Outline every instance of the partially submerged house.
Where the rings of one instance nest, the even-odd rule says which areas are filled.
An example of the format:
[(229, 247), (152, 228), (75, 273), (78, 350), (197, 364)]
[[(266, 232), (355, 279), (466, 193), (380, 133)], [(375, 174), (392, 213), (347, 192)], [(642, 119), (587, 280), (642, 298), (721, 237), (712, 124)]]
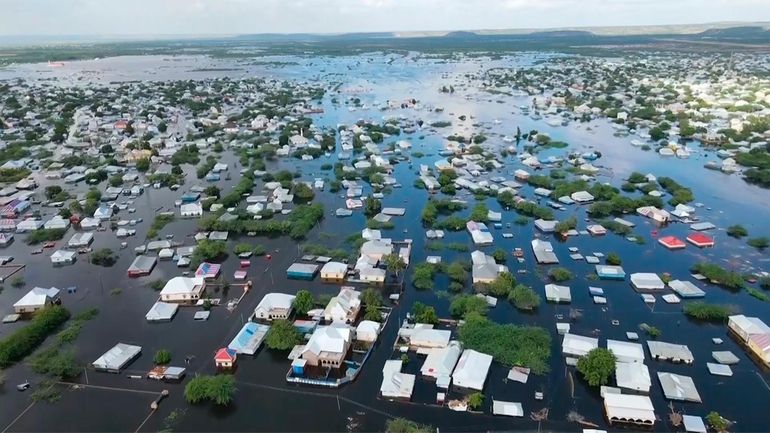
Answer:
[(572, 357), (578, 357), (585, 356), (590, 351), (599, 347), (597, 338), (588, 337), (570, 333), (565, 333), (562, 343), (562, 352), (565, 356)]
[(46, 307), (60, 302), (60, 298), (59, 300), (60, 290), (54, 287), (47, 289), (39, 287), (35, 287), (28, 292), (13, 305), (15, 313), (20, 314), (26, 314), (33, 313)]
[(288, 319), (292, 311), (295, 295), (292, 295), (280, 293), (267, 293), (262, 299), (255, 309), (254, 312), (254, 318), (260, 320), (272, 321), (278, 319)]
[(531, 241), (531, 243), (533, 252), (535, 256), (536, 260), (539, 264), (558, 264), (559, 261), (556, 255), (550, 242), (539, 240), (541, 239), (535, 239)]
[(465, 349), (459, 359), (452, 375), (453, 384), (460, 388), (482, 391), (484, 387), (493, 358), (491, 355), (486, 354), (470, 349)]
[(172, 320), (178, 310), (178, 304), (159, 301), (157, 301), (146, 314), (146, 320), (149, 322), (167, 322)]
[(386, 361), (383, 370), (383, 378), (380, 389), (380, 393), (384, 398), (393, 399), (410, 400), (414, 389), (415, 379), (415, 375), (411, 374), (402, 373), (403, 362), (399, 359)]
[(455, 341), (451, 341), (446, 347), (433, 349), (429, 350), (428, 354), (422, 366), (420, 371), (423, 376), (430, 377), (434, 379), (444, 378), (447, 384), (456, 364), (459, 359), (462, 352), (461, 344)]
[(141, 354), (142, 347), (123, 343), (118, 343), (92, 363), (92, 365), (96, 370), (114, 373), (118, 373), (126, 366)]
[(127, 273), (129, 277), (136, 277), (145, 276), (150, 274), (154, 268), (157, 261), (157, 257), (142, 255), (137, 256), (129, 267)]
[(507, 265), (498, 265), (493, 257), (478, 250), (471, 253), (472, 265), (472, 280), (473, 284), (491, 284), (497, 279), (500, 274), (508, 271)]
[(160, 299), (165, 302), (178, 303), (196, 303), (205, 291), (206, 285), (205, 280), (200, 277), (188, 278), (190, 277), (174, 277), (167, 282), (160, 293)]
[(361, 308), (361, 304), (360, 295), (362, 294), (351, 287), (342, 287), (337, 295), (330, 300), (323, 312), (324, 319), (328, 322), (336, 322), (353, 323), (358, 315)]
[(605, 393), (603, 397), (604, 401), (604, 406), (608, 422), (612, 425), (615, 423), (630, 424), (641, 426), (653, 426), (656, 420), (656, 417), (651, 399), (647, 396), (612, 393)]
[(301, 358), (306, 360), (307, 365), (334, 368), (340, 368), (343, 364), (351, 345), (351, 329), (346, 326), (319, 326), (312, 335), (310, 339), (305, 346), (301, 353)]

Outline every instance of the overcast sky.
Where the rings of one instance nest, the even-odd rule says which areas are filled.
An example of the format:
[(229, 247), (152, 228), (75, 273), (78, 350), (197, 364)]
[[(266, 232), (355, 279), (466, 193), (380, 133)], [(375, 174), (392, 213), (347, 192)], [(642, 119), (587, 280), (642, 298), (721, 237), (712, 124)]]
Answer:
[(324, 33), (380, 31), (540, 28), (587, 26), (614, 26), (700, 23), (722, 21), (770, 21), (770, 0), (0, 0), (0, 35), (104, 35), (294, 33), (301, 32)]

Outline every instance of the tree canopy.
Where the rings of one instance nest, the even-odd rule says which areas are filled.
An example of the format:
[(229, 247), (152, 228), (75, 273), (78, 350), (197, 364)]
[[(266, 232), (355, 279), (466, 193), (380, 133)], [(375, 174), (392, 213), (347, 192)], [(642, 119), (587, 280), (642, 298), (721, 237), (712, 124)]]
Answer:
[(616, 359), (613, 353), (609, 350), (605, 348), (596, 348), (590, 351), (586, 355), (579, 358), (577, 364), (577, 369), (583, 376), (590, 386), (599, 386), (607, 384), (610, 377), (615, 372), (615, 363)]

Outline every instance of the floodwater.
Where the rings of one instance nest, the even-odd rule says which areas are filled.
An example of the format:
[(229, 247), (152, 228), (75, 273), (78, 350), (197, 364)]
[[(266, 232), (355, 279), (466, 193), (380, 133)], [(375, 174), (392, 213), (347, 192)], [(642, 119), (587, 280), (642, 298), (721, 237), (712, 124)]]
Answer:
[[(313, 116), (316, 124), (329, 127), (398, 114), (426, 121), (452, 120), (452, 126), (433, 133), (430, 128), (402, 137), (426, 156), (396, 165), (395, 176), (403, 186), (386, 195), (382, 206), (407, 207), (406, 216), (394, 218), (395, 228), (384, 233), (389, 237), (414, 239), (411, 263), (421, 263), (427, 255), (441, 255), (444, 261), (469, 260), (469, 252), (429, 251), (418, 216), (429, 195), (412, 187), (419, 164), (433, 165), (443, 144), (442, 135), (483, 131), (491, 143), (501, 143), (502, 136), (535, 129), (571, 143), (571, 150), (597, 149), (604, 155), (595, 164), (604, 168), (599, 180), (618, 186), (630, 171), (669, 176), (693, 190), (696, 200), (705, 204), (696, 214), (720, 227), (710, 233), (718, 246), (705, 250), (667, 251), (650, 236), (655, 227), (641, 217), (629, 216), (647, 245), (638, 245), (613, 234), (596, 238), (577, 236), (562, 243), (552, 240), (562, 264), (573, 272), (571, 305), (543, 304), (535, 314), (520, 313), (503, 299), (488, 314), (496, 322), (541, 325), (552, 334), (551, 372), (544, 376), (531, 376), (527, 384), (505, 383), (506, 369), (494, 363), (486, 385), (484, 414), (457, 413), (434, 405), (436, 386), (418, 378), (413, 403), (386, 402), (377, 398), (383, 363), (390, 358), (398, 326), (415, 301), (435, 305), (440, 316), (448, 317), (447, 277), (439, 276), (433, 291), (417, 291), (408, 284), (375, 350), (356, 382), (335, 391), (286, 384), (283, 377), (290, 366), (285, 354), (262, 350), (254, 357), (239, 357), (235, 403), (225, 409), (206, 405), (188, 406), (183, 400), (183, 386), (127, 378), (125, 374), (143, 374), (151, 368), (155, 350), (169, 349), (177, 366), (190, 356), (189, 374), (213, 372), (212, 354), (229, 342), (265, 293), (276, 291), (290, 293), (305, 287), (316, 293), (335, 293), (338, 285), (287, 280), (284, 271), (299, 254), (297, 244), (289, 239), (245, 238), (265, 245), (274, 258), (254, 258), (248, 272), (255, 287), (232, 313), (219, 306), (205, 323), (192, 321), (193, 309), (182, 308), (171, 324), (148, 324), (143, 317), (158, 296), (146, 283), (181, 274), (172, 262), (160, 262), (150, 277), (128, 280), (125, 272), (157, 209), (168, 209), (183, 191), (204, 181), (195, 179), (194, 169), (187, 167), (188, 180), (180, 191), (149, 189), (133, 203), (137, 214), (120, 213), (121, 219), (144, 218), (113, 268), (95, 267), (81, 261), (70, 267), (52, 268), (47, 253), (33, 256), (21, 237), (3, 252), (24, 265), (25, 289), (6, 286), (0, 297), (4, 312), (28, 289), (35, 286), (78, 287), (76, 294), (63, 294), (63, 303), (75, 312), (98, 306), (100, 315), (85, 326), (77, 342), (76, 354), (86, 364), (120, 341), (143, 346), (143, 354), (121, 375), (88, 372), (77, 379), (88, 387), (64, 390), (60, 402), (30, 405), (29, 394), (16, 392), (13, 385), (34, 377), (23, 363), (6, 371), (6, 385), (0, 388), (0, 427), (13, 431), (157, 431), (170, 426), (164, 421), (174, 410), (181, 414), (171, 428), (180, 431), (365, 431), (382, 430), (386, 417), (401, 416), (438, 427), (441, 431), (548, 430), (579, 430), (582, 426), (566, 421), (571, 410), (607, 430), (598, 390), (589, 388), (565, 368), (554, 323), (567, 320), (573, 308), (583, 314), (571, 324), (573, 333), (622, 340), (644, 322), (662, 330), (660, 340), (689, 345), (697, 361), (691, 367), (647, 360), (653, 382), (650, 394), (660, 419), (654, 430), (669, 431), (668, 404), (657, 382), (656, 371), (692, 376), (703, 400), (702, 404), (674, 402), (674, 411), (703, 416), (714, 410), (737, 422), (734, 431), (761, 431), (770, 426), (768, 372), (759, 368), (727, 334), (725, 326), (691, 322), (680, 313), (681, 305), (668, 305), (659, 299), (653, 310), (644, 304), (628, 283), (589, 280), (594, 265), (570, 260), (568, 248), (577, 246), (582, 254), (618, 252), (626, 272), (669, 272), (673, 278), (689, 279), (689, 266), (704, 259), (735, 269), (770, 270), (770, 256), (725, 235), (726, 226), (740, 222), (754, 235), (765, 235), (770, 217), (770, 193), (734, 177), (702, 169), (705, 161), (717, 158), (699, 152), (688, 159), (667, 158), (630, 146), (631, 137), (615, 137), (605, 121), (556, 128), (522, 115), (516, 107), (528, 104), (528, 98), (488, 94), (468, 83), (464, 74), (477, 74), (491, 67), (529, 65), (546, 56), (533, 54), (501, 60), (469, 59), (453, 63), (407, 56), (366, 56), (325, 59), (274, 59), (297, 64), (269, 67), (186, 56), (173, 58), (129, 57), (70, 63), (59, 69), (41, 65), (13, 66), (0, 71), (0, 78), (46, 79), (55, 76), (69, 85), (104, 84), (114, 81), (188, 79), (222, 76), (252, 76), (343, 83), (339, 95), (327, 95), (323, 103), (325, 113)], [(510, 255), (507, 263), (517, 279), (543, 294), (545, 268), (536, 266), (528, 244), (537, 233), (532, 225), (493, 230), (495, 245), (484, 250), (524, 248), (526, 261), (520, 265)], [(343, 238), (365, 227), (365, 217), (359, 212), (344, 220), (332, 216), (345, 199), (327, 191), (316, 195), (328, 214), (306, 242), (344, 247)], [(769, 306), (747, 295), (697, 283), (707, 291), (706, 301), (732, 304), (748, 315), (770, 318)], [(369, 107), (390, 100), (418, 99), (423, 106), (444, 107), (443, 113), (410, 109), (349, 111), (346, 105), (330, 102), (356, 96)], [(288, 159), (268, 163), (268, 170), (300, 169), (303, 180), (334, 176), (319, 167), (336, 159), (323, 157), (311, 162)], [(710, 376), (705, 365), (714, 350), (730, 350), (740, 358), (730, 378)], [(491, 416), (491, 399), (522, 402), (526, 417), (518, 419)], [(160, 232), (191, 245), (196, 221), (179, 219)], [(109, 247), (118, 250), (120, 242), (109, 231), (97, 233), (93, 248)], [(585, 207), (573, 206), (556, 214), (560, 218), (576, 215), (579, 228), (585, 227)], [(587, 286), (603, 287), (608, 301), (606, 306), (593, 305)], [(225, 155), (234, 179), (217, 183), (225, 192), (238, 181), (236, 159)], [(461, 242), (473, 249), (468, 233), (447, 233), (444, 243)], [(681, 223), (659, 230), (662, 235), (687, 236), (688, 228)], [(162, 388), (171, 392), (152, 416), (149, 404)], [(521, 164), (509, 156), (505, 168), (494, 174), (509, 177)], [(239, 264), (233, 255), (223, 265), (223, 275), (229, 278)], [(549, 407), (548, 421), (531, 421), (528, 414)], [(240, 289), (233, 286), (227, 294), (215, 294), (226, 299), (240, 296)], [(512, 223), (518, 215), (503, 209), (503, 224)], [(24, 324), (0, 325), (0, 337)], [(438, 92), (440, 86), (453, 84), (457, 90), (453, 95)], [(416, 372), (421, 363), (415, 356), (405, 371)], [(541, 158), (565, 153), (564, 149), (541, 152)], [(460, 191), (457, 196), (474, 205), (473, 195)], [(502, 211), (495, 199), (487, 199), (489, 209)], [(521, 194), (532, 198), (532, 187), (524, 186)], [(713, 336), (725, 340), (721, 347), (711, 344)], [(535, 391), (544, 392), (544, 401), (534, 400)], [(115, 287), (123, 290), (118, 296), (109, 294)], [(512, 239), (503, 239), (502, 232), (514, 233)], [(221, 70), (193, 72), (204, 67)], [(230, 246), (245, 239), (229, 239)]]

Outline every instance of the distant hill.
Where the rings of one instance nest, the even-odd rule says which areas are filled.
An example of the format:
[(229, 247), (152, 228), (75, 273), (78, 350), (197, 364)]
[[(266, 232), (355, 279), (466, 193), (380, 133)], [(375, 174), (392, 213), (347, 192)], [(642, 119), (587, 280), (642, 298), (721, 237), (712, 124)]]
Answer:
[(704, 38), (735, 39), (745, 40), (750, 39), (750, 40), (765, 39), (770, 40), (770, 31), (760, 26), (740, 26), (742, 27), (737, 27), (714, 29), (710, 29), (698, 34), (697, 36)]

